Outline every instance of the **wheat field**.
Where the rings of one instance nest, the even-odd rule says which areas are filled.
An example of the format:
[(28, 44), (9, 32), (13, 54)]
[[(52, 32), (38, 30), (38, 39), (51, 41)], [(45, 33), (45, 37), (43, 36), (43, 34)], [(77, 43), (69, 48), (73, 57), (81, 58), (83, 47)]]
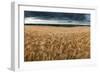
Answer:
[(24, 61), (38, 61), (55, 60), (59, 60), (80, 59), (86, 59), (90, 58), (90, 27), (86, 26), (70, 27), (62, 27), (46, 26), (38, 26), (28, 25), (24, 25)]

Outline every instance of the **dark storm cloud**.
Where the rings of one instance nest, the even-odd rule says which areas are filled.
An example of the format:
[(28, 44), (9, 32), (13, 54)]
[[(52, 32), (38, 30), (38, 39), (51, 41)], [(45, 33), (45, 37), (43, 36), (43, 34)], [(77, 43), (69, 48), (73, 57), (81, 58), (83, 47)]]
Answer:
[(27, 17), (35, 17), (40, 19), (51, 20), (72, 20), (77, 21), (90, 22), (90, 14), (86, 14), (74, 13), (62, 13), (58, 12), (60, 13), (56, 12), (47, 12), (33, 11), (24, 11), (24, 15), (25, 19)]

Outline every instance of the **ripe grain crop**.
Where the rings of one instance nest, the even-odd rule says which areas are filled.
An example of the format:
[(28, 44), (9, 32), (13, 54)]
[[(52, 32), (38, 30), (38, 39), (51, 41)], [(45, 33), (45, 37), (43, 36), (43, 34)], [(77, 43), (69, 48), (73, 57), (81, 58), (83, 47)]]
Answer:
[(38, 26), (24, 25), (24, 61), (38, 61), (55, 60), (59, 60), (76, 59), (85, 59), (90, 58), (90, 27), (86, 26), (82, 27), (84, 26), (72, 27), (62, 27), (46, 26)]

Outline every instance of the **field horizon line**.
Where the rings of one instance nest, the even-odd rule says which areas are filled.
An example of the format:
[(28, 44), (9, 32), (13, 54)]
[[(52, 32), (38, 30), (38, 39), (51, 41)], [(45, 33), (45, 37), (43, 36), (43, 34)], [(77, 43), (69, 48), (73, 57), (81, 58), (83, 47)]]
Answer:
[(90, 27), (90, 25), (83, 25), (75, 24), (77, 25), (67, 24), (68, 25), (62, 24), (25, 24), (23, 25), (35, 26), (50, 26), (63, 27), (74, 27), (81, 26), (85, 26)]

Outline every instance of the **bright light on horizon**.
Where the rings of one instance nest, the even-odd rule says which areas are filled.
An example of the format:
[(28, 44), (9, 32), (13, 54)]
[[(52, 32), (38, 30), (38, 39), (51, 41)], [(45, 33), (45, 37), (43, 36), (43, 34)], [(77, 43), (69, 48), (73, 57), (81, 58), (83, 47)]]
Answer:
[(40, 19), (36, 17), (26, 17), (24, 23), (25, 24), (64, 24), (68, 25), (66, 24), (78, 25), (76, 24), (83, 25), (89, 25), (89, 23), (83, 23), (78, 21), (68, 20), (56, 20), (44, 19)]

